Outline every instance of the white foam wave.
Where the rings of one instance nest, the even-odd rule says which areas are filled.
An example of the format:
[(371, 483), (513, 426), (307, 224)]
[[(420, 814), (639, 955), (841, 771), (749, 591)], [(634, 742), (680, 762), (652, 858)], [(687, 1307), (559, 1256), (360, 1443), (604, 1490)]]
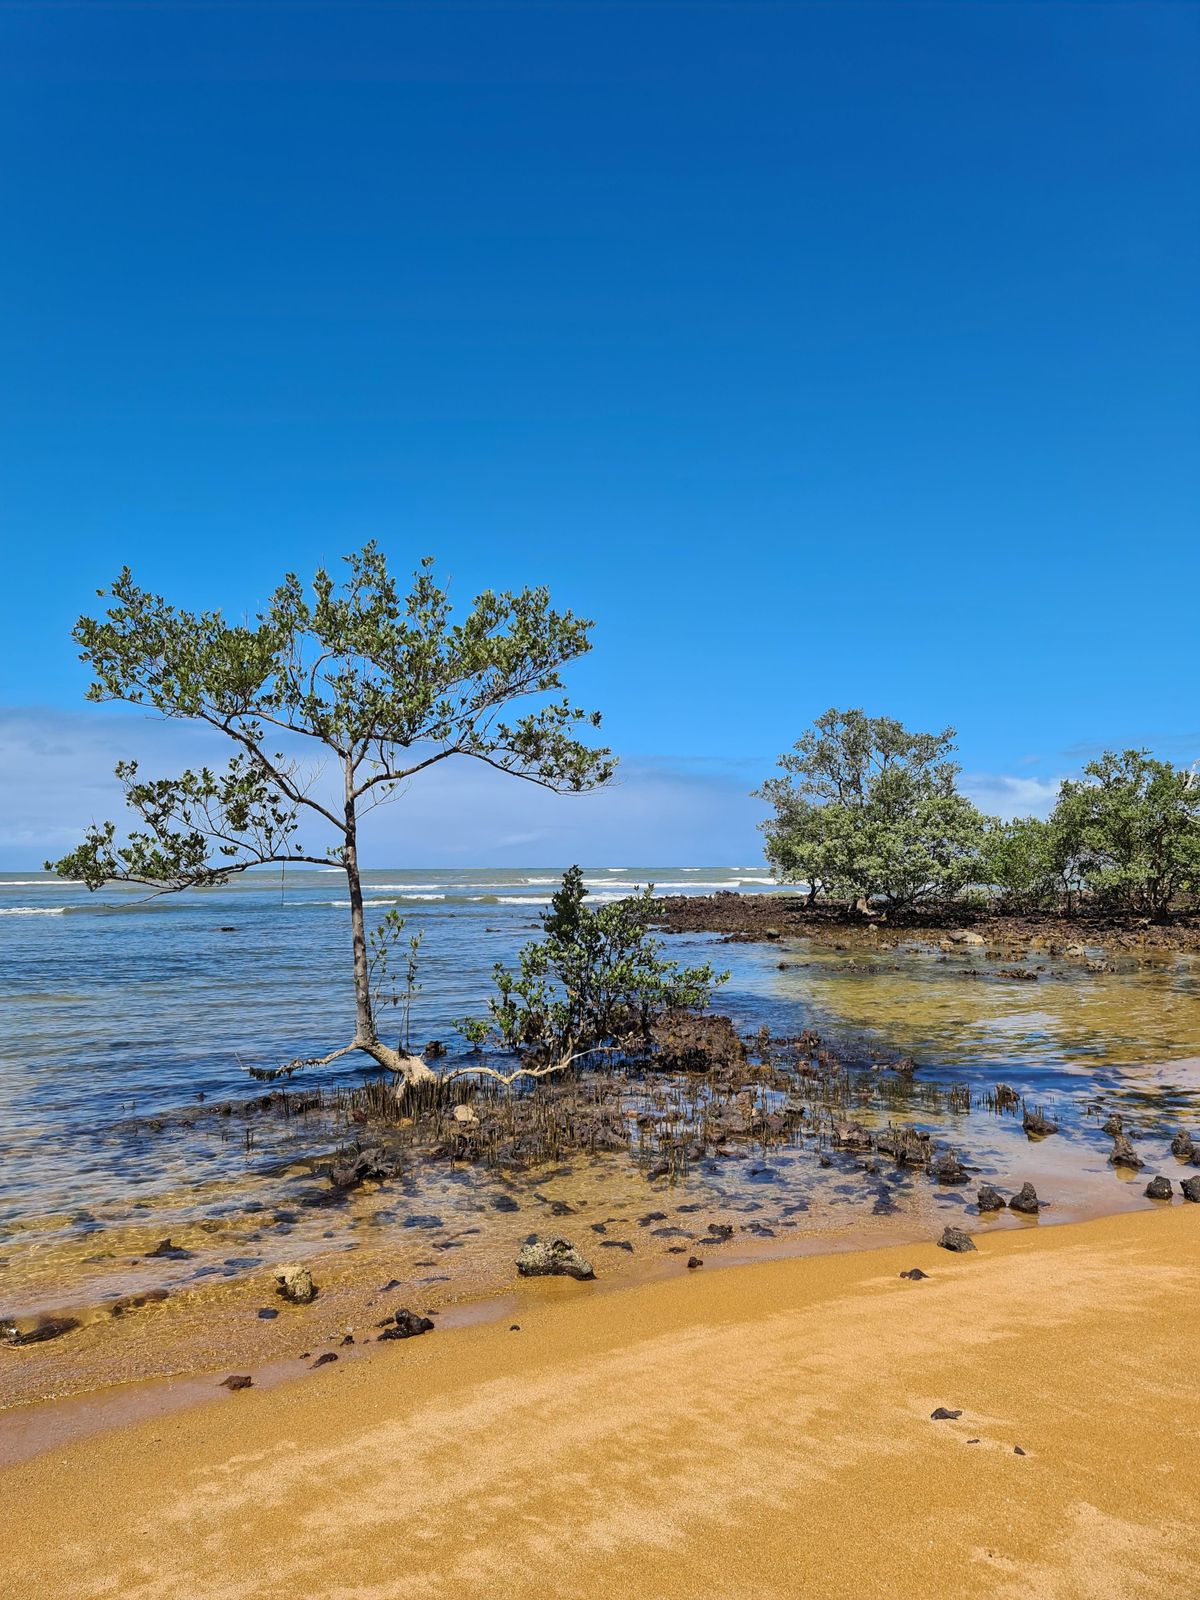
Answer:
[(0, 908), (0, 915), (7, 916), (24, 916), (55, 915), (64, 914), (67, 908), (63, 907), (23, 907), (14, 907)]
[(83, 886), (84, 880), (73, 880), (41, 878), (33, 880), (26, 880), (8, 879), (0, 880), (0, 890), (21, 887), (30, 887), (54, 889), (71, 886)]

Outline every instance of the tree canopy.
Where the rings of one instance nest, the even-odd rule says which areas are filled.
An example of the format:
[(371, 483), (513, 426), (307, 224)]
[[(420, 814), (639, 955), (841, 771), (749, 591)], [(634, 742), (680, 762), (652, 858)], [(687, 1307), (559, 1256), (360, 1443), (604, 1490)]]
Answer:
[(768, 859), (780, 880), (807, 883), (813, 896), (820, 892), (839, 899), (879, 899), (897, 908), (952, 895), (971, 881), (984, 835), (985, 818), (955, 787), (959, 768), (950, 758), (955, 730), (915, 734), (891, 717), (867, 717), (862, 711), (829, 709), (779, 762), (782, 775), (768, 780), (756, 794), (772, 805), (775, 814), (763, 824)]

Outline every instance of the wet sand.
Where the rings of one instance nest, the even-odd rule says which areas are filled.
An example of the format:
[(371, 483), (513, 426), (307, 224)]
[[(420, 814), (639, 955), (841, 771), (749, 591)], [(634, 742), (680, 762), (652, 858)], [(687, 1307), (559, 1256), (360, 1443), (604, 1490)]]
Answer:
[[(984, 1237), (976, 1254), (955, 1257), (929, 1244), (701, 1270), (609, 1293), (561, 1279), (520, 1285), (511, 1319), (431, 1333), (275, 1388), (254, 1389), (77, 1442), (0, 1473), (7, 1528), (5, 1593), (17, 1597), (123, 1596), (123, 1600), (243, 1600), (311, 1594), (335, 1600), (537, 1597), (866, 1597), (908, 1593), (1091, 1600), (1181, 1593), (1200, 1578), (1200, 1461), (1196, 1449), (1200, 1208), (1176, 1202), (1168, 1210)], [(958, 1420), (931, 1421), (937, 1406), (962, 1410)], [(931, 1274), (921, 1283), (899, 1279), (913, 1265)]]

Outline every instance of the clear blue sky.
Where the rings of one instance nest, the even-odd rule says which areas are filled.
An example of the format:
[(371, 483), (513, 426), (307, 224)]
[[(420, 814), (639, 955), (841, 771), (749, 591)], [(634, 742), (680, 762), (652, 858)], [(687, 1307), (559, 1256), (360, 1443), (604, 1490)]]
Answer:
[[(41, 855), (36, 812), (72, 826), (71, 751), (91, 761), (70, 623), (121, 564), (185, 604), (252, 608), (288, 566), (304, 572), (375, 535), (403, 567), (433, 552), (460, 590), (546, 581), (557, 599), (597, 619), (596, 651), (576, 680), (624, 754), (643, 800), (628, 854), (751, 860), (755, 811), (743, 791), (824, 707), (860, 704), (924, 727), (957, 724), (963, 763), (991, 803), (1035, 804), (1095, 746), (1145, 742), (1176, 758), (1200, 754), (1198, 675), (1200, 7), (1156, 4), (620, 4), (89, 4), (0, 7), (0, 298), (4, 591), (0, 607), (0, 865)], [(562, 846), (590, 855), (577, 824)], [(481, 860), (509, 849), (483, 834)]]

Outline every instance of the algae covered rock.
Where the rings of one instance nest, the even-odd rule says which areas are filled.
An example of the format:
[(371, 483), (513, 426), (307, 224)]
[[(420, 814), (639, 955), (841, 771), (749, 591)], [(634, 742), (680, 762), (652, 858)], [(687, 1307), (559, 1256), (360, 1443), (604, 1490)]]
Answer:
[(308, 1269), (299, 1263), (287, 1263), (276, 1268), (274, 1274), (277, 1291), (283, 1298), (297, 1304), (305, 1304), (311, 1302), (316, 1297), (318, 1290)]
[(547, 1240), (534, 1240), (524, 1245), (518, 1254), (516, 1265), (520, 1276), (562, 1275), (581, 1280), (592, 1280), (596, 1276), (591, 1265), (576, 1247), (569, 1241), (560, 1237)]

